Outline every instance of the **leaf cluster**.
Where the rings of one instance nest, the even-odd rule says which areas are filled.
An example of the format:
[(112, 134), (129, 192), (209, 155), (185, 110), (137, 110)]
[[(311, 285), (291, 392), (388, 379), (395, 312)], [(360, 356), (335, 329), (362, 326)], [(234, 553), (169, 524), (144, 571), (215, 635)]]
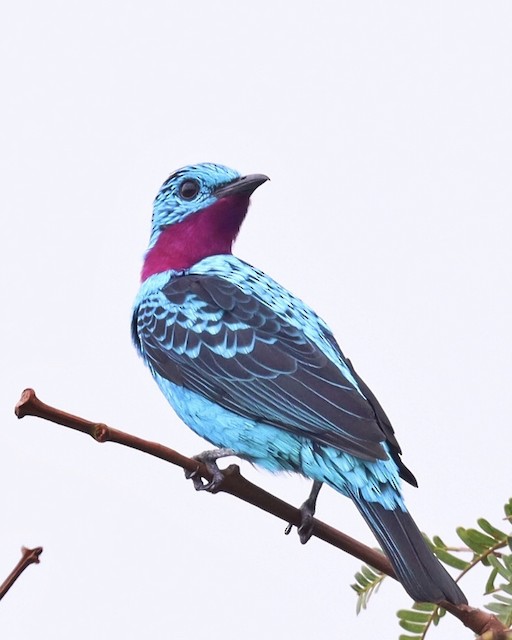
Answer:
[[(512, 534), (507, 535), (495, 528), (493, 535), (504, 537), (507, 547), (507, 553), (493, 553), (488, 556), (487, 560), (492, 568), (486, 584), (485, 593), (492, 594), (494, 601), (486, 605), (487, 609), (494, 613), (503, 624), (508, 627), (512, 626)], [(512, 520), (512, 499), (504, 507), (506, 518), (510, 523)], [(500, 583), (496, 587), (496, 581), (499, 577)]]
[(358, 594), (356, 606), (356, 611), (358, 615), (362, 609), (366, 609), (368, 601), (372, 593), (376, 592), (382, 583), (386, 575), (378, 570), (368, 565), (363, 565), (360, 571), (355, 574), (355, 578), (356, 582), (350, 586)]
[[(486, 519), (480, 517), (477, 521), (478, 528), (457, 527), (456, 533), (465, 546), (459, 547), (449, 547), (438, 535), (430, 539), (425, 536), (428, 545), (442, 563), (459, 571), (457, 581), (477, 566), (486, 567), (488, 571), (483, 594), (492, 596), (492, 601), (485, 605), (506, 627), (512, 626), (512, 531), (506, 532), (493, 525)], [(439, 623), (445, 612), (439, 605), (427, 603), (414, 603), (412, 607), (397, 612), (400, 627), (406, 631), (407, 635), (401, 634), (398, 640), (424, 640), (430, 627)], [(370, 597), (378, 588), (386, 576), (365, 564), (355, 576), (356, 583), (351, 585), (358, 595), (356, 608), (358, 613), (367, 607)], [(512, 498), (504, 506), (505, 520), (512, 523)]]

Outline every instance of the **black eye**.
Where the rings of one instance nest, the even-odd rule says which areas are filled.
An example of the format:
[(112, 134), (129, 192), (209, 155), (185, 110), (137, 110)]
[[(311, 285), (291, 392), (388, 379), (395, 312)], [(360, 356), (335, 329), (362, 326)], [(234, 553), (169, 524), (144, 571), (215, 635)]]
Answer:
[(199, 192), (200, 188), (198, 181), (194, 180), (185, 180), (181, 185), (179, 191), (181, 197), (186, 200), (191, 200), (196, 197)]

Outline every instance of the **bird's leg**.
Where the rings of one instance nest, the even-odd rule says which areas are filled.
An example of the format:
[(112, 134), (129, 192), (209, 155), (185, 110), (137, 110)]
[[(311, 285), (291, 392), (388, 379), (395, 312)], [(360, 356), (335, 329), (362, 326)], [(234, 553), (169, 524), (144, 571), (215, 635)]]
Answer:
[(323, 483), (317, 480), (314, 480), (310, 494), (305, 502), (300, 506), (301, 518), (301, 523), (297, 529), (300, 540), (302, 544), (306, 544), (312, 535), (313, 531), (313, 519), (316, 509), (317, 498)]
[(204, 464), (208, 470), (212, 475), (212, 480), (204, 484), (197, 468), (195, 471), (185, 471), (185, 478), (193, 480), (194, 488), (198, 491), (205, 490), (214, 493), (218, 490), (224, 478), (222, 471), (218, 467), (216, 461), (221, 458), (237, 454), (234, 450), (227, 448), (219, 448), (212, 450), (208, 450), (192, 457), (192, 459)]
[[(314, 479), (312, 488), (309, 496), (305, 502), (299, 508), (301, 515), (301, 521), (297, 529), (300, 540), (302, 544), (306, 544), (312, 535), (313, 531), (313, 519), (316, 508), (316, 503), (318, 495), (323, 483)], [(291, 530), (293, 525), (289, 524), (285, 530), (285, 534), (288, 535)]]

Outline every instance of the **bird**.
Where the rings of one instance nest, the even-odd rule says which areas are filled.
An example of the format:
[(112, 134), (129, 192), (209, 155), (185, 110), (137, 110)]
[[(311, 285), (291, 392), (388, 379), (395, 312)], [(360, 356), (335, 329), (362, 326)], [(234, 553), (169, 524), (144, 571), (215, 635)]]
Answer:
[(206, 485), (195, 477), (195, 488), (214, 490), (223, 477), (216, 460), (233, 454), (271, 472), (293, 472), (313, 480), (312, 492), (301, 508), (303, 519), (298, 531), (303, 543), (310, 537), (318, 492), (323, 483), (352, 500), (389, 559), (402, 586), (415, 601), (437, 603), (447, 601), (457, 605), (467, 604), (466, 596), (430, 550), (404, 503), (401, 479), (417, 487), (416, 479), (401, 459), (401, 451), (392, 426), (381, 405), (340, 349), (328, 325), (304, 302), (260, 270), (234, 256), (231, 249), (249, 208), (251, 194), (270, 178), (262, 174), (243, 175), (221, 164), (203, 163), (179, 168), (163, 183), (154, 201), (150, 239), (141, 270), (141, 285), (133, 306), (132, 339), (161, 391), (182, 421), (216, 448), (197, 456), (211, 471), (214, 479)]

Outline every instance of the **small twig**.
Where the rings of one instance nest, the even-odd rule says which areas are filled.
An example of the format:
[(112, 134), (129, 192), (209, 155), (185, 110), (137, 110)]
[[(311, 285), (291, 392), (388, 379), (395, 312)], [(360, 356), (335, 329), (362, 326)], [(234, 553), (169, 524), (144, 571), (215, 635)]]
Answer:
[[(204, 465), (173, 450), (160, 444), (145, 440), (100, 423), (95, 423), (62, 411), (45, 404), (39, 400), (33, 389), (25, 389), (15, 408), (15, 412), (19, 419), (28, 415), (42, 418), (90, 435), (100, 443), (111, 441), (147, 453), (178, 466), (188, 471), (196, 471), (208, 481), (212, 480), (211, 474)], [(296, 526), (301, 523), (301, 515), (299, 510), (262, 489), (242, 476), (237, 465), (231, 465), (223, 471), (224, 479), (218, 490), (230, 494)], [(322, 540), (344, 551), (384, 573), (396, 579), (392, 566), (384, 554), (373, 549), (320, 521), (313, 518), (313, 535)], [(494, 615), (466, 605), (454, 605), (448, 602), (438, 603), (477, 634), (481, 635), (487, 632), (500, 633), (507, 631), (505, 627)]]
[(22, 547), (21, 549), (22, 553), (22, 557), (9, 575), (0, 586), (0, 600), (2, 599), (25, 569), (32, 564), (37, 564), (40, 562), (39, 557), (43, 551), (43, 547), (37, 547), (33, 549)]

